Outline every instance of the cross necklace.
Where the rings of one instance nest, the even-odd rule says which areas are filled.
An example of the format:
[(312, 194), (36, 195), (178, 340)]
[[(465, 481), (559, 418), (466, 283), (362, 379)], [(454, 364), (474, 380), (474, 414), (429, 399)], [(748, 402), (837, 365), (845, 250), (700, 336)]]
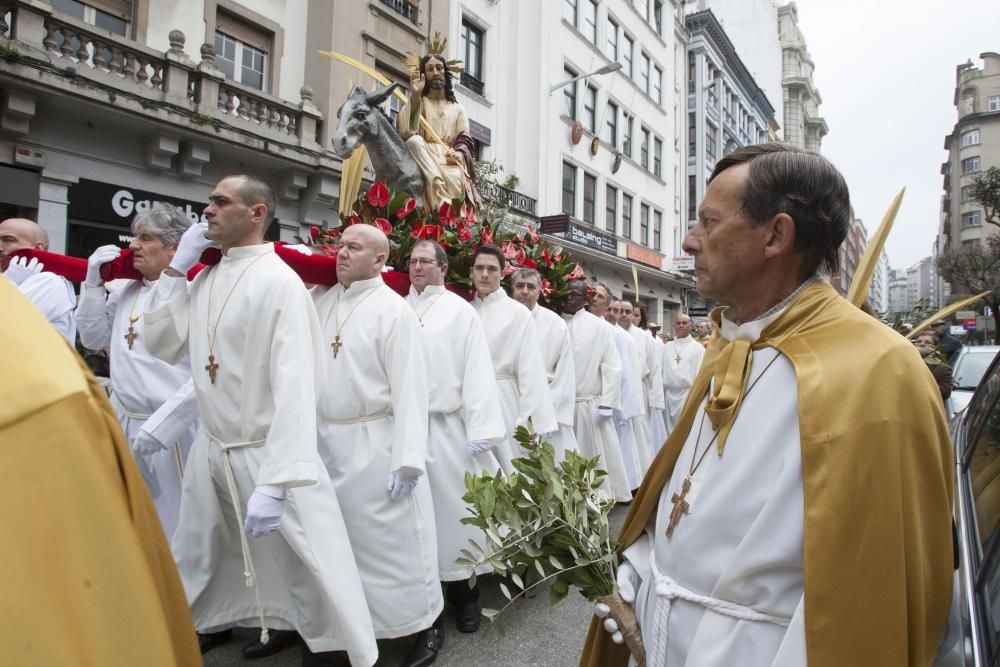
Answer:
[(134, 310), (140, 295), (141, 296), (143, 284), (140, 284), (137, 293), (130, 306), (128, 317), (129, 322), (126, 335), (123, 337), (127, 342), (129, 350), (132, 350), (134, 342), (138, 335), (135, 330), (135, 325), (141, 318), (141, 313), (138, 315), (134, 315)]
[[(692, 458), (688, 473), (683, 480), (679, 494), (675, 492), (672, 496), (671, 501), (673, 508), (670, 513), (668, 525), (665, 532), (666, 538), (671, 539), (674, 531), (681, 518), (689, 513), (691, 506), (687, 496), (692, 489), (694, 482), (693, 477), (722, 431), (721, 427), (716, 429), (715, 433), (699, 456), (698, 449), (707, 412), (703, 408), (703, 413), (692, 452)], [(745, 399), (779, 356), (781, 352), (777, 352), (760, 374), (749, 386), (743, 396), (741, 402)], [(731, 419), (736, 418), (735, 413)]]
[(350, 311), (342, 324), (340, 321), (339, 307), (340, 301), (346, 290), (339, 295), (331, 310), (327, 315), (324, 325), (325, 329), (330, 317), (330, 313), (336, 313), (336, 317), (334, 326), (335, 336), (331, 346), (334, 358), (336, 359), (343, 344), (341, 340), (341, 332), (350, 318), (357, 309), (364, 301), (378, 290), (379, 284), (372, 288), (358, 302)]
[(217, 373), (220, 366), (215, 360), (214, 349), (218, 327), (227, 304), (241, 280), (250, 268), (259, 260), (268, 255), (265, 253), (252, 260), (242, 271), (230, 289), (220, 309), (214, 327), (211, 324), (212, 298), (215, 283), (218, 273), (218, 267), (212, 268), (212, 280), (209, 291), (206, 315), (206, 323), (208, 343), (208, 364), (203, 367), (208, 372), (212, 386), (216, 383)]
[(431, 309), (438, 299), (440, 299), (444, 292), (441, 292), (433, 298), (427, 306), (422, 312), (415, 309), (421, 328), (424, 327), (423, 318), (429, 311)]

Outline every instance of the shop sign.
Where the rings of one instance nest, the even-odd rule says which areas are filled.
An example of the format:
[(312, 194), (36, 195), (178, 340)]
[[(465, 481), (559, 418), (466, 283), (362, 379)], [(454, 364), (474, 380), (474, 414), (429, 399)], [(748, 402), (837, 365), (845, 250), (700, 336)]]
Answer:
[(670, 264), (671, 269), (675, 271), (694, 271), (694, 257), (690, 256), (681, 256), (679, 257), (673, 257)]
[(617, 254), (617, 240), (612, 236), (590, 227), (581, 225), (574, 222), (568, 222), (568, 228), (564, 239), (616, 256)]
[(70, 187), (69, 193), (68, 216), (74, 219), (113, 224), (118, 226), (129, 227), (135, 215), (150, 210), (153, 204), (159, 202), (174, 206), (193, 223), (208, 222), (203, 213), (208, 201), (197, 202), (86, 179), (82, 179)]
[(652, 250), (635, 244), (629, 243), (626, 249), (626, 254), (627, 258), (652, 267), (657, 269), (661, 269), (662, 265), (663, 256)]

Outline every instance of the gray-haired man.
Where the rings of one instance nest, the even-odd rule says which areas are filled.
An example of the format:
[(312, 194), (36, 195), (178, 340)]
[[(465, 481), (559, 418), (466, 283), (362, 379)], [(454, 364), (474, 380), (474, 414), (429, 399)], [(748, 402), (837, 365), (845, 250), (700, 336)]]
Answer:
[(121, 249), (113, 245), (101, 246), (91, 255), (76, 314), (81, 343), (91, 349), (108, 349), (111, 369), (111, 398), (131, 448), (155, 503), (164, 531), (169, 539), (176, 528), (180, 501), (182, 470), (196, 431), (197, 412), (188, 358), (172, 365), (159, 360), (147, 351), (144, 343), (142, 313), (160, 274), (169, 265), (181, 236), (190, 225), (189, 219), (173, 207), (155, 203), (152, 208), (136, 215), (132, 224), (133, 240), (130, 245), (135, 268), (144, 276), (109, 294), (100, 273), (102, 265), (119, 257)]

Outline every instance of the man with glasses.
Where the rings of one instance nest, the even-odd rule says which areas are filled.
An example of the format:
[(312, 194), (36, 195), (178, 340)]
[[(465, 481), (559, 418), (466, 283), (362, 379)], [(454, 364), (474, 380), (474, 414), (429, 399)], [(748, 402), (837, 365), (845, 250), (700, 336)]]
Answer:
[(550, 433), (557, 430), (558, 426), (536, 330), (530, 312), (522, 305), (511, 299), (500, 285), (505, 259), (500, 249), (492, 245), (482, 245), (473, 254), (472, 277), (476, 293), (472, 303), (482, 319), (489, 344), (491, 356), (498, 385), (506, 432), (505, 440), (497, 446), (496, 453), (505, 472), (513, 472), (511, 460), (521, 454), (520, 447), (513, 438), (516, 427), (530, 425), (536, 433)]
[(311, 291), (323, 332), (325, 365), (330, 382), (319, 393), (319, 449), (339, 498), (377, 638), (388, 639), (418, 634), (402, 666), (431, 665), (444, 639), (437, 622), (444, 606), (438, 576), (437, 543), (430, 486), (421, 480), (426, 471), (428, 424), (428, 375), (417, 317), (402, 297), (386, 286), (380, 274), (390, 251), (388, 239), (378, 228), (365, 224), (349, 225), (340, 238), (336, 268), (338, 283), (332, 287), (318, 286)]
[[(444, 283), (448, 268), (448, 257), (443, 248), (433, 241), (422, 240), (413, 249), (408, 263), (411, 286), (407, 301), (416, 313), (429, 369), (426, 378), (429, 400), (428, 460), (427, 475), (433, 499), (438, 543), (438, 568), (440, 581), (446, 582), (446, 600), (456, 606), (457, 627), (460, 632), (475, 632), (480, 626), (479, 586), (469, 587), (470, 571), (455, 565), (469, 539), (480, 540), (483, 534), (478, 528), (460, 523), (469, 514), (462, 498), (466, 491), (464, 481), (466, 471), (476, 475), (485, 470), (494, 475), (500, 466), (492, 450), (494, 443), (504, 439), (505, 431), (489, 348), (480, 318), (467, 301), (446, 289)], [(492, 570), (488, 565), (475, 573), (484, 574)]]

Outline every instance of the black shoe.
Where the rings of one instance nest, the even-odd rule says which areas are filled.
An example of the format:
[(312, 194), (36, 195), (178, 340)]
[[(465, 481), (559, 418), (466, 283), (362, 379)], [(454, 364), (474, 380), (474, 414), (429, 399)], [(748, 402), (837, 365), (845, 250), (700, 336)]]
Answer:
[(466, 602), (456, 606), (456, 625), (458, 630), (463, 633), (472, 633), (477, 632), (480, 627), (481, 619), (481, 610), (478, 602)]
[(251, 642), (245, 645), (242, 649), (242, 655), (248, 659), (256, 659), (272, 655), (291, 645), (297, 640), (298, 636), (297, 632), (293, 630), (289, 631), (283, 630), (269, 630), (269, 641), (265, 644), (261, 644), (259, 636)]
[(425, 667), (434, 663), (440, 649), (443, 645), (444, 637), (443, 629), (436, 625), (418, 633), (414, 644), (410, 651), (403, 661), (401, 667)]
[(335, 651), (314, 653), (307, 648), (309, 647), (304, 647), (302, 654), (302, 667), (350, 667), (350, 662), (346, 651)]
[(232, 639), (232, 630), (228, 629), (219, 632), (203, 634), (198, 632), (198, 638), (201, 655), (213, 649), (226, 643)]

